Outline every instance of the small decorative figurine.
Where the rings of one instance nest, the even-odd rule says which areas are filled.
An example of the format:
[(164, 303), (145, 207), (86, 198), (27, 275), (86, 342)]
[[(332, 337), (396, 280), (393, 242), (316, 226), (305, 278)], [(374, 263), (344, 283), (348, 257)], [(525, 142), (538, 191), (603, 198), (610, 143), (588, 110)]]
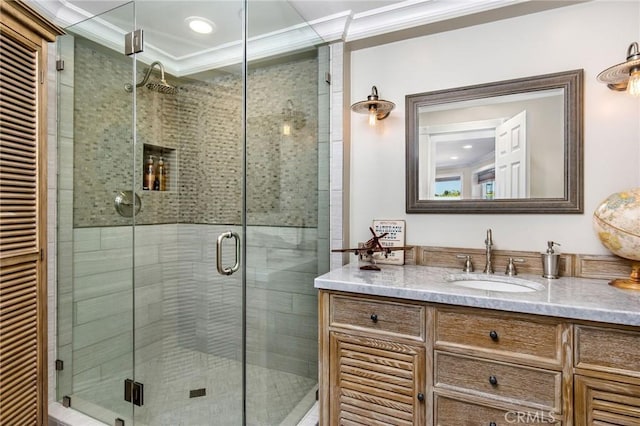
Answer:
[(377, 236), (373, 228), (369, 227), (373, 237), (361, 245), (363, 247), (353, 248), (333, 249), (332, 252), (351, 252), (360, 257), (361, 260), (367, 260), (371, 262), (360, 267), (363, 270), (369, 270), (380, 271), (380, 267), (376, 265), (373, 256), (374, 253), (383, 253), (385, 258), (393, 251), (400, 250), (408, 250), (414, 248), (410, 246), (406, 246), (384, 247), (379, 240), (387, 235), (387, 232)]

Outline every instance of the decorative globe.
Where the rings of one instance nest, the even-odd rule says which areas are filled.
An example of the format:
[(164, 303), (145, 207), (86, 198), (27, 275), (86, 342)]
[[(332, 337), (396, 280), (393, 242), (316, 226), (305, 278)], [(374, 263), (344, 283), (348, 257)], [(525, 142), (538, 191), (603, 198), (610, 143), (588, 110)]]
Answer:
[(613, 253), (621, 257), (632, 260), (640, 261), (640, 188), (635, 188), (630, 190), (612, 194), (597, 207), (593, 215), (593, 225), (602, 244)]

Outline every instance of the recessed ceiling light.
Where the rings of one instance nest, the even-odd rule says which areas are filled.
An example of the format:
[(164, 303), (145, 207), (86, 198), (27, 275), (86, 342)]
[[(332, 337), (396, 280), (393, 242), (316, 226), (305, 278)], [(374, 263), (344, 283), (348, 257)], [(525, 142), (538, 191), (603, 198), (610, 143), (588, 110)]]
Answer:
[(468, 144), (470, 145), (465, 145), (464, 144), (463, 149), (471, 149), (472, 147), (472, 145)]
[(453, 160), (457, 160), (458, 158), (458, 156), (451, 156), (450, 159)]
[(186, 17), (185, 21), (189, 26), (191, 30), (200, 34), (209, 34), (215, 31), (216, 25), (211, 21), (205, 18), (200, 17), (196, 16)]

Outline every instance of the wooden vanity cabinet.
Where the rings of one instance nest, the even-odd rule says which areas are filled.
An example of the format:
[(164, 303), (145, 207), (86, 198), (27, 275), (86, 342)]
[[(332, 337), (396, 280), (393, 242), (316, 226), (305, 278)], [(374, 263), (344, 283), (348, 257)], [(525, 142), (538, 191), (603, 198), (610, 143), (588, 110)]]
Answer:
[(574, 358), (575, 366), (574, 384), (575, 388), (575, 422), (577, 426), (588, 425), (612, 425), (635, 426), (640, 425), (640, 332), (628, 327), (614, 327), (599, 325), (576, 324), (574, 329), (576, 349)]
[(435, 421), (436, 425), (504, 425), (516, 423), (521, 424), (563, 424), (571, 411), (570, 325), (561, 320), (529, 315), (468, 308), (448, 307), (439, 307), (435, 309), (434, 323), (433, 384)]
[(324, 426), (365, 424), (371, 425), (506, 426), (515, 424), (577, 426), (640, 426), (640, 332), (637, 327), (619, 326), (536, 315), (410, 301), (321, 290), (319, 302), (320, 338), (320, 424)]
[(323, 378), (320, 393), (322, 425), (426, 425), (427, 406), (426, 383), (427, 362), (425, 342), (426, 306), (416, 304), (321, 292), (320, 301), (320, 315), (328, 319), (321, 328), (321, 374)]

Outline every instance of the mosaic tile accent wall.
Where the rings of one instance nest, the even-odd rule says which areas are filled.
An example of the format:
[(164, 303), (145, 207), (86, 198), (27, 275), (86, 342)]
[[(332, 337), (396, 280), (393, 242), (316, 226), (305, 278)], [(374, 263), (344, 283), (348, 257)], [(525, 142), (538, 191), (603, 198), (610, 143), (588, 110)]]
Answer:
[(127, 67), (127, 60), (123, 54), (119, 56), (84, 40), (75, 36), (74, 73), (74, 140), (73, 209), (74, 227), (97, 225), (119, 225), (130, 224), (132, 220), (117, 215), (113, 203), (117, 191), (130, 189), (132, 185), (131, 157), (133, 140), (132, 134), (133, 124), (132, 95), (124, 90), (124, 83), (131, 80), (131, 66)]
[[(199, 82), (179, 83), (180, 90), (177, 97), (181, 106), (174, 125), (181, 131), (181, 139), (178, 147), (179, 189), (180, 204), (179, 219), (181, 223), (239, 223), (241, 216), (242, 133), (241, 84), (239, 78), (232, 76), (218, 78), (215, 82)], [(158, 194), (150, 193), (151, 197)]]
[[(218, 76), (202, 81), (168, 77), (168, 82), (179, 88), (176, 95), (161, 94), (142, 87), (137, 89), (137, 142), (133, 150), (133, 123), (132, 94), (124, 89), (125, 82), (131, 81), (131, 59), (77, 36), (75, 51), (75, 70), (74, 227), (123, 225), (131, 223), (131, 219), (119, 216), (112, 203), (117, 192), (135, 187), (142, 200), (142, 209), (136, 218), (136, 224), (180, 223), (237, 224), (241, 220), (242, 161), (242, 78), (235, 74)], [(317, 58), (302, 58), (293, 61), (250, 70), (248, 75), (247, 134), (247, 211), (249, 225), (317, 226), (318, 144)], [(144, 144), (174, 149), (177, 157), (169, 166), (169, 174), (177, 174), (177, 187), (164, 191), (142, 191)], [(289, 136), (282, 135), (283, 113), (289, 99), (300, 118)], [(138, 66), (138, 81), (142, 79), (147, 65)], [(158, 78), (154, 71), (150, 79)]]
[[(317, 223), (318, 193), (318, 82), (317, 78), (318, 60), (314, 58), (249, 70), (247, 85), (248, 96), (247, 101), (247, 203), (248, 225), (305, 226), (315, 227)], [(290, 99), (293, 112), (300, 117), (292, 122), (291, 133), (288, 137), (282, 134), (283, 119), (282, 114)]]

